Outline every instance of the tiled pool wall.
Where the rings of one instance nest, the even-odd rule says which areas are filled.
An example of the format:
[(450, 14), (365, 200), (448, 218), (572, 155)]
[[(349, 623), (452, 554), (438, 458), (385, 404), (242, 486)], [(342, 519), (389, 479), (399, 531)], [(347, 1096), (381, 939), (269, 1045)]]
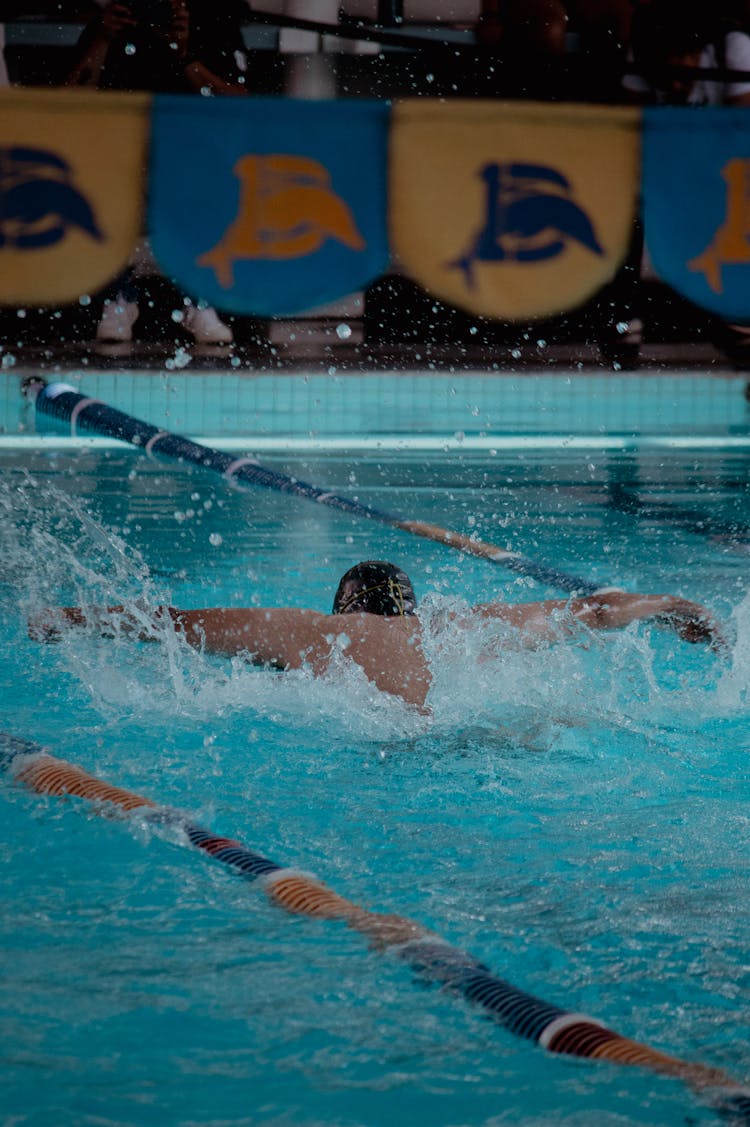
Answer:
[[(328, 372), (261, 373), (124, 371), (67, 371), (58, 378), (81, 392), (164, 429), (195, 436), (229, 439), (351, 441), (384, 437), (444, 436), (449, 440), (531, 435), (580, 436), (631, 435), (729, 437), (750, 435), (750, 403), (746, 397), (746, 374), (687, 374), (545, 373), (532, 370), (517, 374), (468, 371), (458, 373), (421, 371), (358, 373), (332, 371)], [(37, 373), (25, 367), (0, 375), (0, 432), (6, 441), (56, 433), (54, 424), (37, 420), (22, 392), (24, 381)]]

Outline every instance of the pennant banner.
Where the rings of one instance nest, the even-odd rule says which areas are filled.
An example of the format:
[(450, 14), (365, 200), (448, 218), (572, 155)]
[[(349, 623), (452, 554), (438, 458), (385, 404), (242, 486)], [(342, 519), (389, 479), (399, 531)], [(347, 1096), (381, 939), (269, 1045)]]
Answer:
[(291, 314), (340, 298), (363, 287), (386, 270), (389, 259), (386, 216), (386, 155), (389, 112), (387, 104), (344, 100), (321, 102), (269, 98), (199, 99), (157, 95), (154, 105), (152, 162), (149, 192), (149, 228), (153, 251), (162, 268), (189, 293), (227, 311), (268, 316)]
[(660, 107), (644, 111), (643, 204), (645, 240), (655, 269), (660, 278), (694, 303), (731, 321), (750, 323), (750, 135), (747, 109), (724, 107)]
[(609, 281), (624, 258), (631, 238), (639, 185), (640, 111), (633, 108), (465, 101), (435, 102), (415, 100), (395, 104), (391, 137), (391, 241), (400, 269), (441, 299), (475, 314), (509, 320), (550, 316), (579, 305)]
[(148, 95), (103, 93), (98, 91), (9, 89), (0, 92), (0, 303), (15, 305), (64, 303), (99, 290), (125, 267), (141, 231), (144, 172), (150, 99)]

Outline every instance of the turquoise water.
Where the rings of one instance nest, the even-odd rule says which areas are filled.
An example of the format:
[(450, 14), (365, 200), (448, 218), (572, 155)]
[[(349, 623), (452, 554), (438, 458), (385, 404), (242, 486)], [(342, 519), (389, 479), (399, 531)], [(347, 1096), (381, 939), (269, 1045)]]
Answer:
[[(52, 647), (28, 641), (26, 617), (47, 604), (152, 600), (184, 606), (279, 603), (327, 609), (338, 577), (353, 561), (375, 555), (404, 564), (430, 617), (457, 600), (532, 599), (557, 594), (502, 568), (293, 498), (231, 490), (196, 469), (149, 461), (131, 450), (2, 451), (0, 489), (3, 727), (104, 778), (179, 809), (281, 863), (312, 871), (343, 895), (376, 910), (398, 912), (429, 926), (525, 990), (679, 1057), (714, 1064), (747, 1083), (748, 793), (750, 646), (748, 451), (731, 447), (641, 450), (530, 450), (263, 455), (266, 464), (377, 506), (465, 531), (597, 582), (645, 591), (671, 590), (706, 603), (726, 622), (732, 643), (726, 660), (647, 625), (525, 653), (505, 637), (496, 660), (475, 664), (480, 641), (455, 636), (436, 656), (431, 723), (377, 692), (351, 668), (319, 682), (186, 651), (171, 638), (156, 646), (75, 633)], [(716, 1111), (679, 1082), (630, 1069), (552, 1056), (504, 1031), (459, 998), (419, 983), (409, 969), (339, 925), (287, 916), (267, 903), (261, 891), (140, 819), (101, 818), (82, 801), (39, 797), (2, 779), (2, 1114), (7, 1124), (246, 1124), (293, 1125), (697, 1124), (717, 1122)]]

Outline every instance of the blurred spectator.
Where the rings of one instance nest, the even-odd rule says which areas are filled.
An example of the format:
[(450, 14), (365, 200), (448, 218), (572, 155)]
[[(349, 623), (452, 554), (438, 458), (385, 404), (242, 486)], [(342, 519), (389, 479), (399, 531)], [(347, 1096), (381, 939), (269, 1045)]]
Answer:
[(566, 47), (566, 13), (562, 0), (483, 0), (481, 15), (476, 28), (476, 42), (487, 53), (470, 72), (461, 75), (461, 84), (467, 93), (482, 97), (529, 98), (540, 101), (564, 99), (566, 95), (566, 78), (564, 58)]
[(750, 81), (724, 82), (681, 73), (676, 67), (723, 68), (750, 72), (750, 35), (728, 24), (719, 5), (710, 5), (701, 0), (635, 0), (628, 62), (637, 73), (625, 73), (623, 88), (629, 100), (645, 104), (708, 105), (750, 105)]
[(559, 56), (565, 53), (567, 14), (562, 0), (483, 0), (481, 13), (477, 28), (477, 40), (480, 45), (495, 49), (505, 57), (526, 59), (546, 55)]
[(565, 5), (571, 25), (575, 30), (579, 38), (579, 49), (584, 51), (625, 52), (630, 41), (630, 32), (633, 9), (632, 0), (566, 0)]
[(5, 59), (5, 26), (0, 22), (0, 87), (6, 87), (10, 85), (9, 77)]
[[(102, 89), (219, 95), (247, 95), (245, 51), (241, 25), (246, 8), (242, 0), (127, 0), (111, 0), (86, 25), (78, 44), (79, 55), (66, 84), (92, 86)], [(130, 341), (142, 296), (140, 277), (155, 270), (146, 246), (140, 246), (128, 270), (104, 292), (103, 314), (96, 332), (97, 339), (107, 341)], [(234, 340), (231, 328), (222, 322), (213, 308), (186, 298), (182, 324), (199, 344), (229, 344)]]
[(69, 85), (88, 85), (106, 89), (213, 94), (246, 94), (246, 65), (242, 21), (248, 9), (241, 0), (110, 0), (101, 12), (91, 19), (82, 33), (78, 46), (80, 56), (68, 79)]
[(573, 58), (571, 93), (576, 100), (616, 103), (621, 98), (620, 77), (630, 42), (630, 31), (633, 8), (631, 0), (564, 0), (568, 15), (569, 51)]

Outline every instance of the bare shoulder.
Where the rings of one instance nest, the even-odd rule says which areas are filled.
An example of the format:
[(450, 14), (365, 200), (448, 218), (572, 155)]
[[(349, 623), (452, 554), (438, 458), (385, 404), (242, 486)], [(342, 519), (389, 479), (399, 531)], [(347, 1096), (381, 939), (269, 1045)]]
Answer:
[(202, 646), (209, 652), (228, 654), (247, 652), (259, 660), (296, 668), (311, 656), (329, 652), (337, 637), (346, 637), (347, 643), (358, 648), (376, 647), (389, 638), (392, 645), (409, 638), (416, 628), (413, 624), (397, 619), (384, 619), (368, 614), (343, 616), (322, 614), (312, 610), (290, 607), (244, 607), (240, 608), (209, 608), (180, 612), (174, 618), (191, 644)]
[(418, 645), (421, 640), (422, 632), (421, 625), (416, 617), (388, 617), (365, 613), (357, 613), (342, 615), (317, 615), (315, 627), (322, 636), (332, 641), (335, 637), (341, 637), (351, 644), (375, 650), (385, 646), (390, 650)]
[(321, 614), (312, 610), (279, 607), (275, 608), (211, 608), (180, 613), (176, 621), (188, 641), (210, 652), (228, 655), (245, 654), (255, 663), (294, 670), (306, 666), (319, 675), (328, 669), (332, 653), (338, 649), (358, 665), (379, 688), (422, 708), (431, 681), (421, 648), (421, 626), (416, 618), (387, 618), (365, 613), (341, 615)]

